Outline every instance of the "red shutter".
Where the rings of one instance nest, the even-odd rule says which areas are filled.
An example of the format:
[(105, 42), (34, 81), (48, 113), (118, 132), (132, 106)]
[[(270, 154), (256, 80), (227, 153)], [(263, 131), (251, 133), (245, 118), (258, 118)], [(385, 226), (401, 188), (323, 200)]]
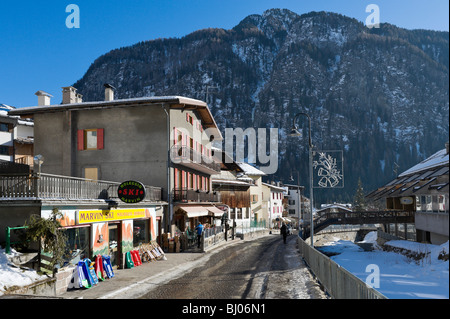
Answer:
[(178, 189), (178, 170), (176, 167), (174, 170), (174, 189)]
[(186, 187), (187, 189), (191, 189), (192, 187), (192, 185), (190, 183), (190, 177), (191, 173), (187, 172), (187, 178)]
[(184, 189), (186, 188), (186, 179), (185, 177), (186, 173), (185, 171), (181, 171), (182, 177), (182, 183), (181, 188)]
[(97, 149), (99, 150), (104, 149), (104, 129), (97, 129)]
[(78, 130), (77, 133), (77, 149), (80, 150), (84, 150), (84, 131), (82, 130)]

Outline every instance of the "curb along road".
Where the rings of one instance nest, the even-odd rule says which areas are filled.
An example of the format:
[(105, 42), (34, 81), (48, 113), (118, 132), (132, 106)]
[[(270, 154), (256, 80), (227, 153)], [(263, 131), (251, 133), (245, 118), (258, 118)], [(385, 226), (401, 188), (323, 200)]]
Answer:
[(211, 247), (204, 252), (192, 252), (170, 253), (166, 254), (167, 260), (163, 260), (145, 263), (131, 269), (119, 269), (115, 271), (115, 277), (99, 283), (98, 285), (89, 289), (76, 289), (68, 291), (58, 297), (65, 299), (137, 299), (162, 283), (166, 283), (183, 275), (189, 270), (203, 264), (213, 255), (227, 247), (265, 236), (269, 234), (268, 230), (259, 235), (245, 236), (244, 240), (237, 238), (233, 240), (223, 241)]

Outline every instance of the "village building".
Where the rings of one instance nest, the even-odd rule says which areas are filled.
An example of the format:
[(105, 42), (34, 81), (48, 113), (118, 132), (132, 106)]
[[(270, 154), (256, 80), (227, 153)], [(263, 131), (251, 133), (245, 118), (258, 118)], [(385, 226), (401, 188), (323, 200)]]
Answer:
[(234, 161), (231, 156), (218, 149), (214, 149), (215, 156), (219, 156), (221, 160), (221, 170), (220, 174), (214, 175), (212, 177), (213, 190), (220, 194), (222, 210), (226, 213), (221, 224), (226, 223), (231, 226), (234, 226), (238, 228), (247, 228), (251, 227), (255, 217), (251, 207), (251, 189), (254, 185), (253, 180), (245, 175), (241, 165)]
[(33, 165), (33, 153), (34, 131), (34, 122), (30, 119), (21, 119), (17, 116), (12, 116), (7, 113), (16, 108), (4, 104), (0, 104), (0, 161), (5, 161), (19, 163), (28, 165), (32, 167)]
[(284, 198), (284, 194), (286, 191), (284, 188), (278, 185), (266, 183), (262, 182), (263, 197), (263, 201), (267, 210), (267, 217), (269, 228), (280, 228), (284, 219), (283, 220), (284, 204), (283, 202)]
[(262, 178), (267, 175), (262, 171), (254, 166), (248, 163), (242, 162), (236, 162), (242, 171), (239, 175), (240, 180), (249, 182), (252, 186), (250, 188), (251, 212), (252, 216), (252, 220), (257, 223), (264, 222), (268, 225), (267, 211), (267, 207), (264, 206), (263, 195)]
[[(212, 192), (211, 175), (220, 173), (220, 165), (212, 157), (210, 141), (223, 139), (206, 103), (189, 98), (175, 96), (138, 98), (114, 100), (114, 87), (105, 84), (105, 101), (83, 102), (82, 97), (74, 87), (63, 87), (63, 104), (51, 105), (49, 95), (38, 94), (38, 106), (21, 108), (9, 111), (9, 115), (20, 116), (22, 120), (34, 119), (34, 154), (41, 160), (31, 176), (21, 176), (22, 182), (3, 176), (0, 192), (0, 226), (21, 225), (33, 213), (46, 217), (55, 207), (64, 214), (63, 225), (72, 231), (70, 237), (74, 251), (83, 250), (83, 256), (112, 252), (117, 253), (117, 264), (123, 262), (123, 254), (142, 242), (153, 240), (160, 242), (162, 233), (170, 233), (174, 228), (174, 213), (179, 210), (195, 214), (205, 205), (213, 208), (219, 197)], [(123, 202), (118, 196), (119, 184), (127, 181), (137, 181), (145, 190), (145, 198), (139, 202)], [(19, 191), (13, 191), (18, 183), (32, 185)], [(208, 211), (208, 215), (216, 216), (219, 211)]]
[[(426, 242), (439, 245), (449, 240), (449, 145), (447, 142), (445, 148), (437, 152), (423, 161), (400, 174), (393, 180), (367, 195), (366, 198), (375, 201), (384, 201), (387, 209), (392, 210), (407, 211), (414, 212), (414, 221), (415, 239), (420, 242)], [(393, 233), (398, 236), (399, 230), (396, 223), (395, 225), (386, 225), (386, 231)], [(403, 230), (405, 239), (408, 228), (405, 224)]]
[(287, 210), (286, 208), (287, 213), (286, 217), (291, 221), (293, 221), (294, 226), (298, 228), (299, 224), (305, 220), (306, 216), (306, 209), (304, 201), (307, 199), (301, 194), (304, 190), (304, 186), (289, 184), (283, 184), (286, 190)]

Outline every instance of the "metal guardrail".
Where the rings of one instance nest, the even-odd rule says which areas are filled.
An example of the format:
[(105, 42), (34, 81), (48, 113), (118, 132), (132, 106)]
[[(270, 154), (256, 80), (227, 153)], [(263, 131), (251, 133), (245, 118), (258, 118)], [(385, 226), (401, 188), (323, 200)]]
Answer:
[(27, 226), (20, 226), (18, 227), (6, 227), (6, 234), (5, 253), (8, 254), (10, 253), (11, 249), (11, 244), (14, 244), (18, 242), (11, 242), (11, 230), (26, 229), (29, 227)]
[(333, 299), (388, 299), (388, 298), (343, 268), (328, 257), (307, 244), (304, 240), (298, 237), (298, 248), (305, 261), (323, 286), (326, 291)]
[[(105, 181), (49, 174), (44, 173), (38, 174), (37, 173), (24, 175), (6, 175), (0, 176), (0, 197), (9, 198), (46, 198), (69, 199), (106, 199), (117, 198), (117, 189), (120, 183), (116, 182)], [(161, 201), (161, 195), (162, 188), (150, 186), (145, 186), (147, 194), (145, 200), (156, 201)]]

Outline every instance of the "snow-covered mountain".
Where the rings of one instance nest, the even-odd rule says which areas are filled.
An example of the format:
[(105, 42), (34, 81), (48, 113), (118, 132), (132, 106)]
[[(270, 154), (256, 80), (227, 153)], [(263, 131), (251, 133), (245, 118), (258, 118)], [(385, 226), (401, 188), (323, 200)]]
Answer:
[[(300, 15), (285, 9), (271, 9), (260, 15), (249, 15), (231, 30), (217, 29), (200, 30), (180, 38), (150, 40), (109, 52), (95, 60), (82, 78), (74, 85), (87, 101), (103, 100), (103, 83), (109, 83), (117, 88), (116, 97), (121, 98), (161, 95), (182, 95), (207, 101), (220, 128), (232, 127), (279, 128), (279, 168), (273, 179), (281, 179), (286, 182), (299, 171), (302, 185), (308, 185), (307, 140), (296, 142), (286, 136), (292, 125), (293, 116), (300, 111), (309, 113), (312, 119), (313, 144), (322, 150), (343, 150), (345, 189), (314, 192), (320, 201), (351, 200), (360, 177), (367, 192), (394, 178), (394, 169), (401, 172), (441, 149), (449, 137), (449, 33), (421, 30), (407, 30), (383, 23), (379, 29), (369, 29), (356, 20), (334, 13), (316, 12)], [(300, 118), (300, 124), (307, 136), (307, 121)]]

